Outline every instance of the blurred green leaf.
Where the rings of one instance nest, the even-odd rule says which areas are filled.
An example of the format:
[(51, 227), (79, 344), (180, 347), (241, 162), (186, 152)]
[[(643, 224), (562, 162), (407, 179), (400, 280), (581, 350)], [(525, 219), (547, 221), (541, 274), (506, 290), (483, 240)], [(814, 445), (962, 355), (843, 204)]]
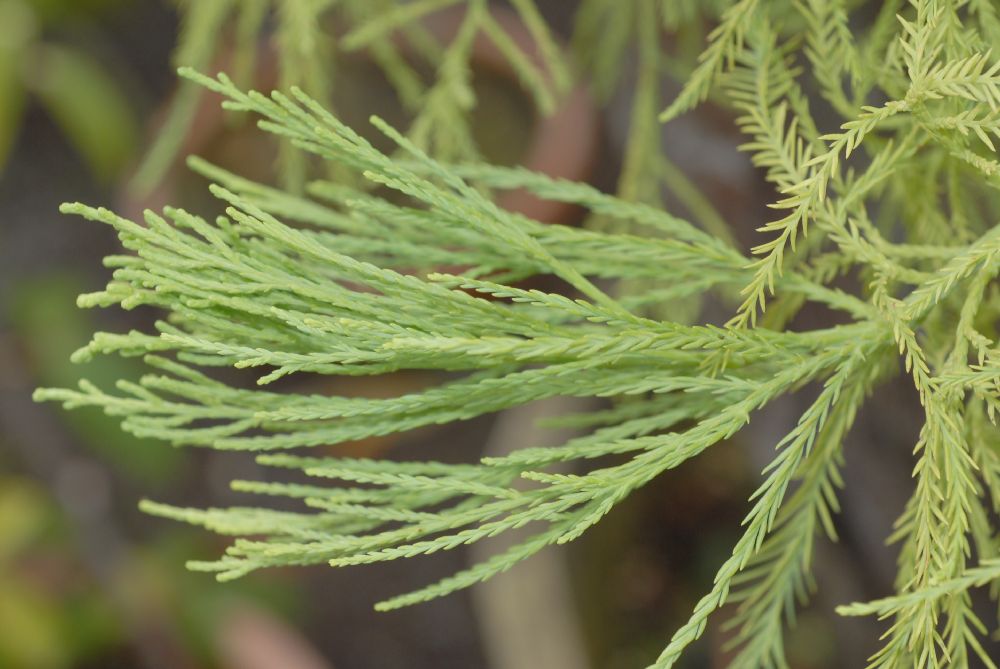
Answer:
[[(19, 283), (13, 287), (10, 318), (14, 330), (27, 352), (31, 368), (39, 385), (74, 385), (83, 375), (106, 387), (112, 387), (117, 379), (136, 379), (143, 369), (138, 361), (107, 356), (79, 366), (68, 362), (70, 354), (88, 341), (97, 324), (87, 312), (68, 308), (90, 283), (85, 277), (64, 273)], [(177, 470), (183, 457), (179, 451), (157, 442), (144, 442), (118, 429), (118, 422), (96, 410), (82, 412), (66, 417), (67, 426), (121, 473), (138, 479), (145, 484), (165, 483)]]
[(36, 39), (39, 27), (38, 17), (33, 8), (22, 0), (0, 0), (0, 50), (6, 50), (12, 52), (21, 52)]
[(59, 669), (70, 665), (66, 650), (59, 638), (59, 610), (57, 601), (48, 600), (28, 584), (10, 574), (0, 573), (0, 591), (3, 595), (0, 599), (0, 666), (30, 669)]
[(36, 26), (35, 18), (29, 7), (19, 0), (0, 0), (0, 174), (2, 174), (19, 129), (24, 114), (26, 95), (21, 75), (22, 60), (27, 46), (35, 38)]
[(132, 3), (135, 0), (29, 0), (28, 3), (41, 19), (46, 23), (54, 23), (64, 20), (71, 19), (82, 14), (96, 14), (105, 10), (110, 7)]
[(18, 75), (18, 59), (16, 53), (0, 48), (0, 174), (4, 169), (22, 120), (25, 106), (25, 92)]
[(138, 136), (138, 125), (127, 98), (115, 82), (96, 61), (78, 51), (60, 46), (46, 45), (39, 48), (37, 76), (32, 78), (29, 83), (66, 137), (83, 157), (96, 177), (106, 182), (117, 176), (134, 154)]
[(28, 481), (13, 477), (0, 478), (0, 565), (27, 546), (43, 532), (50, 518), (49, 502), (40, 489)]
[(62, 641), (74, 658), (84, 659), (98, 655), (122, 643), (123, 630), (122, 622), (117, 618), (108, 598), (100, 590), (89, 590), (61, 600), (60, 604)]
[(122, 641), (120, 627), (109, 604), (91, 580), (82, 577), (56, 504), (43, 487), (28, 478), (0, 476), (0, 594), (0, 668), (55, 669), (72, 665), (72, 661), (100, 653)]

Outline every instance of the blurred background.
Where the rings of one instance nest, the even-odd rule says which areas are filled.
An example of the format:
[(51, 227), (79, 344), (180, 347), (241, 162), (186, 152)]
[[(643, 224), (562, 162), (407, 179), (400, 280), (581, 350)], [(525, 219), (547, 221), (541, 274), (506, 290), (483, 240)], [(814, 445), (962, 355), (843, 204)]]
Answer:
[[(100, 288), (108, 277), (100, 258), (116, 251), (116, 239), (102, 226), (59, 215), (56, 207), (65, 200), (107, 205), (129, 214), (167, 202), (201, 212), (208, 206), (203, 184), (173, 155), (145, 190), (129, 187), (137, 169), (178, 100), (171, 54), (178, 40), (177, 8), (165, 0), (0, 0), (0, 667), (15, 669), (364, 669), (369, 668), (622, 669), (646, 666), (688, 615), (737, 539), (747, 500), (777, 439), (793, 421), (804, 399), (793, 398), (763, 414), (748, 431), (646, 487), (575, 544), (545, 553), (473, 591), (392, 613), (374, 614), (374, 602), (451, 574), (478, 556), (459, 551), (365, 568), (273, 570), (226, 584), (184, 570), (184, 561), (216, 556), (225, 543), (201, 531), (141, 515), (135, 505), (143, 497), (195, 507), (249, 502), (228, 488), (231, 478), (253, 478), (255, 464), (240, 455), (180, 450), (124, 435), (113, 419), (91, 410), (68, 412), (30, 402), (34, 387), (72, 385), (83, 375), (100, 383), (137, 374), (130, 359), (105, 358), (77, 367), (68, 358), (95, 329), (147, 328), (155, 312), (77, 311), (75, 295)], [(792, 667), (860, 667), (878, 637), (868, 620), (837, 620), (833, 605), (888, 594), (894, 572), (893, 554), (881, 545), (908, 492), (909, 454), (917, 431), (885, 417), (916, 415), (916, 398), (903, 384), (901, 392), (879, 393), (851, 436), (840, 544), (822, 543), (815, 560), (820, 593), (801, 614), (789, 642)], [(484, 155), (495, 162), (540, 164), (571, 155), (562, 173), (613, 191), (628, 139), (636, 55), (625, 48), (620, 81), (600, 105), (583, 85), (574, 103), (585, 122), (567, 144), (539, 147), (540, 121), (517, 79), (488, 65), (473, 70), (477, 99), (471, 125)], [(740, 142), (727, 112), (709, 106), (661, 131), (662, 148), (719, 209), (741, 242), (764, 220), (771, 193), (736, 147)], [(534, 420), (565, 407), (535, 404), (512, 413), (351, 446), (355, 454), (419, 453), (421, 458), (461, 460), (555, 438), (534, 428)], [(177, 154), (193, 152), (257, 180), (274, 181), (277, 149), (243, 119), (222, 119), (208, 98), (180, 134)], [(373, 111), (404, 125), (408, 119), (383, 76), (364, 56), (339, 56), (330, 95), (340, 116), (356, 126)], [(726, 634), (717, 621), (687, 657), (687, 667), (724, 667)], [(569, 42), (575, 2), (540, 3), (557, 35)], [(389, 395), (424, 383), (414, 375), (368, 379), (360, 392)], [(265, 20), (256, 80), (273, 82), (266, 55), (274, 38)], [(580, 212), (545, 212), (570, 224)], [(664, 78), (663, 96), (676, 89)]]

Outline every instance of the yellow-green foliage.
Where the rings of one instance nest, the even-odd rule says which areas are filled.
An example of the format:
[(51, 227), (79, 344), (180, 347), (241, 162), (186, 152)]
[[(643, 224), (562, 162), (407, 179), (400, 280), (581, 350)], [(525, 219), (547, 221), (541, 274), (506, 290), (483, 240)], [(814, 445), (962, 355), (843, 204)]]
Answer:
[[(976, 655), (993, 667), (980, 642), (985, 628), (971, 608), (969, 590), (1000, 579), (994, 510), (1000, 507), (1000, 441), (994, 422), (1000, 403), (1000, 352), (995, 343), (1000, 312), (1000, 168), (993, 143), (1000, 135), (1000, 63), (988, 49), (1000, 41), (1000, 20), (992, 0), (674, 2), (587, 0), (580, 9), (578, 42), (604, 93), (614, 87), (628, 44), (639, 45), (636, 110), (620, 198), (516, 168), (440, 161), (421, 116), (409, 137), (372, 120), (399, 148), (391, 157), (379, 151), (298, 89), (269, 96), (246, 92), (226, 78), (186, 74), (305, 151), (346, 167), (380, 189), (317, 180), (301, 196), (261, 185), (193, 159), (191, 167), (209, 177), (227, 213), (211, 222), (177, 209), (147, 213), (144, 225), (77, 203), (63, 209), (115, 227), (128, 253), (106, 259), (115, 274), (105, 290), (80, 297), (80, 306), (155, 306), (166, 315), (151, 333), (99, 334), (76, 355), (144, 355), (152, 371), (137, 384), (38, 391), (37, 398), (105, 409), (133, 434), (179, 444), (254, 451), (261, 465), (301, 470), (316, 480), (310, 485), (236, 481), (239, 490), (300, 499), (300, 513), (256, 508), (190, 509), (145, 502), (144, 509), (238, 537), (221, 559), (190, 565), (230, 579), (267, 566), (322, 563), (354, 565), (434, 553), (531, 524), (532, 537), (468, 570), (380, 605), (387, 610), (443, 595), (488, 578), (543, 548), (574, 539), (640, 486), (738, 432), (763, 406), (811, 382), (822, 388), (776, 449), (746, 514), (744, 532), (707, 593), (651, 666), (670, 667), (723, 604), (736, 601), (737, 667), (786, 666), (782, 645), (784, 620), (810, 592), (810, 565), (817, 533), (833, 536), (843, 439), (871, 391), (891, 377), (906, 373), (923, 403), (923, 428), (913, 453), (915, 489), (896, 526), (900, 570), (895, 595), (839, 609), (844, 615), (879, 615), (889, 627), (872, 667), (966, 666)], [(667, 212), (657, 202), (666, 179), (654, 124), (660, 72), (684, 73), (683, 89), (661, 115), (668, 121), (710, 99), (735, 111), (747, 152), (775, 189), (773, 211), (749, 257), (730, 244), (707, 200), (697, 198), (700, 227)], [(469, 464), (317, 457), (288, 452), (472, 417), (557, 395), (610, 398), (612, 409), (565, 419), (590, 431), (555, 448), (531, 448)], [(460, 376), (422, 391), (385, 399), (282, 393), (262, 387), (293, 373), (376, 375), (407, 369), (444, 370)], [(497, 207), (493, 193), (518, 188), (581, 206), (614, 226), (579, 229), (540, 223)], [(710, 295), (732, 305), (732, 319), (723, 326), (653, 319), (644, 307)], [(440, 87), (426, 91), (427, 112), (451, 123), (462, 110), (442, 106), (467, 84), (460, 45), (442, 57)], [(345, 41), (365, 43), (446, 2), (423, 1), (388, 9)], [(714, 21), (700, 58), (662, 48), (656, 22), (680, 33)], [(784, 326), (806, 302), (840, 313), (843, 325), (793, 332)], [(227, 386), (208, 373), (217, 366), (259, 369), (259, 390)], [(554, 274), (568, 287), (564, 295), (514, 286), (523, 278)], [(466, 30), (490, 30), (482, 2), (471, 2)], [(857, 278), (854, 292), (833, 285), (844, 274)], [(535, 22), (531, 2), (513, 3)], [(441, 267), (462, 267), (461, 276), (439, 273)]]

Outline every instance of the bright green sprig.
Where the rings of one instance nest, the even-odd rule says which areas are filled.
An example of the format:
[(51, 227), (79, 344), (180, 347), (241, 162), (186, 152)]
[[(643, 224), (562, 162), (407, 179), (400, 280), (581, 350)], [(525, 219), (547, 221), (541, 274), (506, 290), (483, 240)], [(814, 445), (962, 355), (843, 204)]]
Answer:
[[(258, 184), (197, 159), (190, 165), (208, 178), (225, 213), (212, 221), (172, 207), (136, 223), (103, 209), (67, 204), (63, 210), (111, 226), (126, 251), (105, 260), (112, 276), (105, 289), (79, 297), (80, 307), (153, 305), (165, 315), (145, 331), (96, 334), (73, 359), (109, 354), (143, 357), (150, 371), (136, 381), (37, 391), (36, 398), (104, 410), (133, 434), (183, 445), (254, 451), (261, 466), (297, 470), (304, 482), (236, 481), (234, 489), (298, 503), (287, 512), (251, 507), (194, 509), (145, 501), (144, 510), (235, 537), (223, 557), (190, 565), (229, 580), (271, 566), (325, 564), (342, 567), (424, 556), (525, 529), (519, 543), (451, 577), (377, 605), (388, 610), (442, 596), (499, 574), (548, 546), (573, 541), (644, 484), (736, 435), (763, 408), (792, 393), (813, 394), (812, 401), (781, 440), (749, 503), (743, 534), (719, 568), (712, 587), (651, 666), (672, 667), (726, 603), (733, 603), (734, 667), (785, 667), (784, 630), (813, 586), (809, 572), (818, 533), (833, 539), (844, 440), (868, 396), (893, 374), (908, 374), (925, 414), (914, 456), (915, 489), (896, 526), (901, 565), (894, 596), (839, 609), (845, 615), (879, 615), (891, 625), (871, 666), (962, 667), (977, 657), (991, 667), (968, 590), (986, 584), (998, 595), (994, 516), (1000, 504), (1000, 451), (994, 422), (1000, 410), (998, 164), (991, 156), (996, 136), (997, 69), (985, 48), (998, 24), (988, 5), (918, 0), (886, 3), (855, 44), (849, 39), (856, 3), (746, 1), (704, 4), (588, 1), (580, 13), (581, 31), (607, 30), (608, 50), (596, 50), (587, 66), (610, 88), (632, 34), (639, 48), (634, 131), (620, 197), (518, 168), (436, 161), (470, 156), (459, 99), (469, 91), (468, 50), (476, 32), (485, 31), (520, 70), (525, 85), (539, 100), (566, 83), (552, 40), (532, 2), (513, 3), (542, 51), (543, 66), (528, 66), (479, 2), (471, 4), (455, 41), (438, 51), (439, 79), (426, 95), (427, 113), (408, 136), (372, 119), (394, 150), (385, 153), (298, 89), (269, 96), (245, 91), (224, 76), (187, 75), (258, 118), (261, 127), (339, 168), (299, 193)], [(720, 20), (668, 117), (708, 98), (735, 109), (750, 159), (777, 192), (782, 218), (764, 225), (753, 263), (717, 230), (720, 219), (690, 194), (694, 184), (646, 172), (661, 160), (645, 110), (656, 97), (659, 72), (680, 72), (686, 60), (660, 45), (659, 24), (679, 32), (706, 15)], [(547, 421), (581, 431), (565, 442), (459, 464), (318, 456), (291, 452), (468, 419), (555, 396), (598, 398), (607, 406)], [(376, 376), (418, 370), (426, 386), (385, 398), (273, 390), (272, 382), (305, 374)], [(516, 189), (579, 207), (610, 224), (581, 229), (535, 221), (498, 207), (496, 194)], [(428, 0), (365, 14), (347, 42), (369, 48), (446, 3)], [(727, 328), (709, 324), (691, 306), (708, 293), (741, 305)], [(807, 303), (834, 313), (839, 325), (813, 329), (795, 317)], [(663, 183), (674, 194), (700, 226), (662, 208), (651, 194)], [(826, 104), (848, 120), (826, 135), (809, 110)], [(217, 367), (249, 370), (257, 385), (224, 384), (211, 372)]]

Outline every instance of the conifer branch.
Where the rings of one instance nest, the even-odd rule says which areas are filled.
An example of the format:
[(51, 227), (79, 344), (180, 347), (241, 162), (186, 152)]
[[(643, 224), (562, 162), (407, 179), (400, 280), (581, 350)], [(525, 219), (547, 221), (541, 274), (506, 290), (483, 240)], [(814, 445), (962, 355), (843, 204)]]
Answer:
[[(209, 179), (224, 214), (212, 220), (169, 206), (134, 222), (105, 209), (67, 203), (61, 210), (113, 228), (124, 250), (104, 261), (113, 274), (104, 289), (79, 296), (79, 307), (155, 307), (163, 317), (142, 331), (97, 334), (72, 357), (77, 362), (108, 354), (141, 357), (149, 371), (138, 380), (36, 391), (36, 399), (104, 410), (133, 435), (183, 445), (254, 452), (260, 466), (299, 471), (301, 482), (234, 481), (234, 490), (294, 502), (287, 512), (248, 506), (202, 509), (145, 501), (144, 511), (234, 537), (224, 556), (189, 566), (227, 580), (273, 566), (325, 564), (341, 567), (432, 555), (527, 527), (519, 543), (459, 573), (377, 605), (385, 611), (443, 596), (499, 574), (541, 550), (577, 539), (641, 486), (733, 437), (765, 407), (795, 392), (813, 399), (781, 440), (750, 501), (742, 535), (718, 569), (714, 583), (651, 666), (672, 667), (728, 601), (737, 667), (787, 666), (784, 629), (813, 588), (810, 569), (817, 533), (833, 539), (844, 442), (856, 417), (877, 385), (904, 373), (922, 405), (922, 428), (913, 453), (915, 488), (895, 527), (901, 555), (895, 594), (838, 609), (843, 615), (875, 615), (891, 622), (872, 667), (992, 665), (968, 592), (976, 586), (999, 592), (994, 512), (1000, 507), (1000, 451), (995, 422), (1000, 411), (999, 162), (992, 156), (999, 133), (1000, 67), (987, 52), (1000, 26), (990, 2), (888, 1), (854, 43), (855, 2), (804, 0), (794, 5), (746, 0), (714, 3), (586, 0), (578, 15), (577, 44), (594, 46), (584, 63), (605, 95), (616, 85), (630, 40), (639, 46), (635, 109), (619, 196), (525, 170), (479, 163), (466, 121), (471, 98), (469, 60), (472, 39), (482, 32), (504, 53), (539, 106), (550, 107), (568, 84), (569, 73), (534, 2), (512, 2), (543, 56), (536, 65), (478, 1), (470, 3), (455, 40), (423, 49), (439, 74), (427, 90), (402, 69), (396, 81), (424, 105), (407, 134), (371, 118), (393, 151), (383, 151), (295, 86), (268, 96), (185, 69), (183, 75), (226, 98), (225, 107), (257, 116), (260, 127), (338, 169), (298, 190), (261, 185), (194, 157), (189, 166)], [(704, 17), (718, 18), (705, 51), (664, 116), (668, 120), (711, 98), (734, 109), (750, 160), (779, 194), (752, 261), (733, 246), (712, 201), (663, 158), (649, 111), (657, 103), (660, 72), (682, 72), (686, 58), (661, 45), (660, 24), (679, 32)], [(557, 416), (548, 422), (581, 430), (564, 443), (461, 463), (318, 456), (305, 450), (472, 418), (552, 397), (598, 397), (608, 405), (588, 413)], [(451, 1), (396, 3), (350, 9), (357, 24), (343, 42), (399, 64), (390, 36)], [(427, 386), (385, 398), (278, 391), (275, 380), (303, 375), (382, 376), (404, 370), (423, 371)], [(584, 209), (597, 224), (578, 228), (540, 222), (501, 208), (499, 194), (515, 189)], [(706, 322), (697, 308), (708, 293), (740, 305), (725, 328)], [(787, 326), (809, 302), (835, 313), (835, 327)], [(290, 1), (283, 5), (288, 29), (310, 26), (322, 5)], [(849, 119), (826, 135), (809, 109), (818, 102)], [(682, 200), (700, 227), (661, 204), (661, 186)], [(257, 385), (226, 384), (216, 368), (248, 369)], [(243, 9), (243, 39), (260, 27), (262, 1)], [(303, 63), (316, 45), (300, 44)]]

